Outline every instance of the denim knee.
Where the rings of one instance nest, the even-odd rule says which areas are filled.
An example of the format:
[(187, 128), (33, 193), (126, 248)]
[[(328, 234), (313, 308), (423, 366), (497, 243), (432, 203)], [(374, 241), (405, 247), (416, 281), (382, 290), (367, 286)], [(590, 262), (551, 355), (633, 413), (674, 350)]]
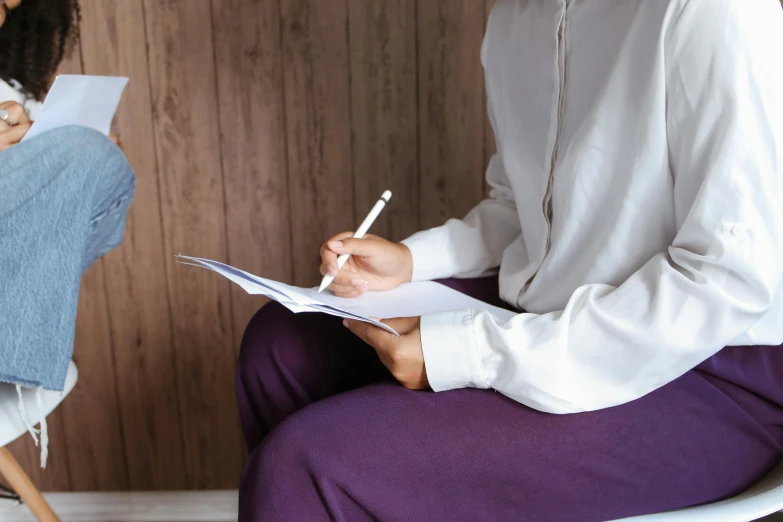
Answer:
[(122, 151), (106, 136), (94, 130), (77, 126), (66, 126), (49, 132), (42, 136), (48, 136), (55, 150), (68, 157), (69, 167), (63, 170), (64, 175), (73, 176), (72, 182), (75, 190), (82, 190), (84, 204), (89, 206), (90, 232), (86, 242), (82, 269), (86, 270), (97, 258), (119, 245), (123, 236), (127, 212), (135, 192), (135, 177)]

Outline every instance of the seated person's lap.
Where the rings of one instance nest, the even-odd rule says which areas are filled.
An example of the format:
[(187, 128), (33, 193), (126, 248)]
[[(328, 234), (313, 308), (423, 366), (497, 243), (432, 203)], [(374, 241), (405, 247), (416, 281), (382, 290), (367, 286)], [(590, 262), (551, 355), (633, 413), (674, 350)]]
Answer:
[[(252, 452), (243, 478), (242, 515), (249, 518), (277, 513), (304, 517), (340, 513), (347, 520), (375, 517), (387, 520), (514, 520), (522, 516), (534, 520), (564, 519), (579, 520), (605, 519), (666, 510), (715, 500), (745, 490), (783, 456), (783, 408), (725, 379), (739, 348), (725, 349), (727, 363), (705, 364), (705, 371), (693, 371), (637, 401), (605, 410), (569, 415), (552, 415), (533, 410), (490, 390), (466, 389), (440, 393), (410, 391), (393, 382), (371, 349), (356, 339), (335, 318), (309, 314), (294, 315), (275, 303), (261, 310), (246, 330), (238, 372), (238, 393), (243, 426)], [(738, 357), (776, 357), (776, 364), (783, 364), (783, 355), (754, 346)], [(469, 293), (488, 288), (488, 281), (455, 283)], [(289, 505), (292, 492), (296, 492), (297, 507)]]

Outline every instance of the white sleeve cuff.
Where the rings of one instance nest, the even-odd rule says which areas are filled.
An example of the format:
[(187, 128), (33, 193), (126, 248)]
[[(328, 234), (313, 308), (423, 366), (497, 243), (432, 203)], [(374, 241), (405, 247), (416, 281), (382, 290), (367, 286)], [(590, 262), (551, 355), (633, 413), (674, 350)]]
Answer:
[(454, 273), (452, 256), (448, 242), (448, 231), (442, 226), (419, 232), (400, 242), (407, 246), (411, 252), (413, 263), (412, 281), (424, 281), (452, 277)]
[(420, 327), (422, 347), (426, 371), (430, 386), (435, 392), (467, 387), (480, 388), (489, 388), (483, 373), (473, 327), (473, 309), (465, 309), (456, 311), (422, 315)]

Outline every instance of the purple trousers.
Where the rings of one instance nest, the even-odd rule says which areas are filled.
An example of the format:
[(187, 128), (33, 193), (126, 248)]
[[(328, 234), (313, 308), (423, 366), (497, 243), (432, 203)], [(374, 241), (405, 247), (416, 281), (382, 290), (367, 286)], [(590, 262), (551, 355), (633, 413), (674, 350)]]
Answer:
[[(438, 393), (407, 390), (394, 381), (371, 349), (342, 326), (340, 319), (320, 314), (293, 314), (278, 304), (268, 304), (257, 313), (246, 330), (237, 369), (237, 393), (242, 425), (250, 454), (240, 485), (240, 521), (556, 521), (602, 521), (700, 504), (731, 496), (749, 487), (783, 458), (783, 347), (734, 347), (725, 349), (679, 379), (631, 403), (599, 411), (567, 415), (546, 414), (521, 405), (492, 390), (465, 389)], [(498, 304), (496, 279), (448, 281), (449, 285), (490, 303)]]

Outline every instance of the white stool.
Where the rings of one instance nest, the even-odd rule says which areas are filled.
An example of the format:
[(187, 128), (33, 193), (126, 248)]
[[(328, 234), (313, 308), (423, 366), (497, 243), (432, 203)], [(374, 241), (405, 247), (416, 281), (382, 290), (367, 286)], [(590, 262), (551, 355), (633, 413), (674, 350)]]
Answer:
[(783, 461), (759, 482), (744, 492), (732, 498), (710, 504), (662, 513), (626, 518), (616, 522), (748, 522), (774, 513), (783, 509)]
[[(42, 522), (58, 522), (58, 519), (29, 478), (24, 472), (6, 447), (10, 442), (27, 433), (27, 427), (21, 418), (18, 406), (18, 396), (15, 386), (7, 384), (0, 383), (0, 472), (38, 520)], [(38, 424), (42, 415), (49, 415), (73, 388), (78, 378), (78, 371), (76, 365), (71, 360), (67, 373), (64, 392), (41, 391), (41, 404), (40, 413), (35, 397), (35, 390), (23, 389), (23, 398), (28, 419), (32, 425)]]

